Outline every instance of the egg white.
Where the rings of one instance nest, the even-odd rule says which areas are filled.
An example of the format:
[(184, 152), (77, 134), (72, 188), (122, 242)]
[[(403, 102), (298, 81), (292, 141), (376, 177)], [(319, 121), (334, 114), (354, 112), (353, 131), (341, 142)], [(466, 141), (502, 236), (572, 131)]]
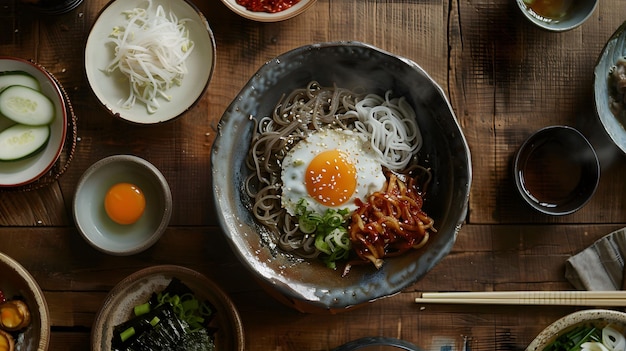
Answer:
[[(306, 200), (308, 209), (322, 215), (329, 209), (342, 209), (346, 208), (350, 211), (356, 210), (357, 206), (355, 202), (357, 198), (363, 200), (373, 192), (381, 190), (385, 183), (385, 177), (383, 173), (381, 164), (366, 137), (356, 132), (332, 129), (323, 129), (309, 135), (294, 146), (283, 159), (281, 176), (282, 188), (281, 204), (291, 215), (295, 215), (298, 202), (302, 199)], [(329, 207), (322, 204), (309, 195), (305, 183), (305, 175), (307, 167), (313, 158), (322, 152), (335, 149), (343, 152), (356, 167), (356, 190), (347, 201), (336, 207)]]

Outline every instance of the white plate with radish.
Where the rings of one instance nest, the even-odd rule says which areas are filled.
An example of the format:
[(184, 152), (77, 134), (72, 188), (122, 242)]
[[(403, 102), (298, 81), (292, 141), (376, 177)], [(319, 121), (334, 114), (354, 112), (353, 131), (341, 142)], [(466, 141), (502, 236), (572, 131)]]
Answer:
[(58, 83), (46, 69), (35, 63), (19, 58), (0, 56), (0, 187), (15, 187), (32, 183), (48, 172), (54, 166), (62, 151), (66, 137), (67, 129), (67, 115), (66, 102), (61, 88)]
[(107, 111), (117, 118), (136, 124), (152, 124), (166, 122), (181, 116), (199, 101), (207, 88), (215, 66), (216, 56), (214, 36), (205, 17), (189, 0), (118, 0), (109, 2), (99, 15), (90, 32), (85, 49), (85, 67), (87, 79), (94, 94)]

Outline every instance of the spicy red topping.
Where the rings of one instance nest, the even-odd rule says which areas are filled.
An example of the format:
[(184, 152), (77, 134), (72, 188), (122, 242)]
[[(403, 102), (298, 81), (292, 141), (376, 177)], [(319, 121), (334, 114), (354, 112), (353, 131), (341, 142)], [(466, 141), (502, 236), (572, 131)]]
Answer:
[(298, 3), (301, 0), (237, 0), (237, 3), (245, 7), (250, 11), (274, 13), (282, 11), (287, 9)]

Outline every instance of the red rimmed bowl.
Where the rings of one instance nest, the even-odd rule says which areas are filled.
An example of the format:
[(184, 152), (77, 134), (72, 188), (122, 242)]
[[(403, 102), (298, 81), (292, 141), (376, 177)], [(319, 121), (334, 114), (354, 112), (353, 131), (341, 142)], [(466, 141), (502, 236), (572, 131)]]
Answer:
[[(53, 103), (55, 111), (55, 118), (50, 124), (50, 136), (43, 148), (28, 156), (11, 161), (0, 161), (0, 187), (16, 187), (33, 183), (50, 171), (60, 156), (66, 140), (68, 115), (66, 99), (62, 87), (49, 71), (39, 64), (20, 58), (14, 57), (0, 56), (0, 72), (16, 72), (25, 73), (35, 78), (39, 84), (40, 92), (47, 96)], [(16, 123), (0, 115), (0, 132)]]

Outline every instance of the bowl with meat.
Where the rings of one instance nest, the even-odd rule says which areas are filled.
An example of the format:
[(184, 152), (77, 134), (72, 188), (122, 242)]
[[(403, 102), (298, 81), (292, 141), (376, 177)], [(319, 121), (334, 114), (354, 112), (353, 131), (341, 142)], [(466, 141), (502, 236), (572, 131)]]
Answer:
[(597, 115), (604, 129), (612, 142), (618, 147), (621, 152), (626, 153), (626, 21), (614, 32), (605, 45), (596, 63), (594, 71), (594, 82), (593, 86), (595, 107)]
[(44, 351), (48, 349), (50, 334), (50, 319), (48, 307), (45, 297), (35, 278), (16, 260), (4, 253), (0, 252), (0, 299), (0, 349), (11, 351), (19, 350), (28, 351)]
[(439, 85), (415, 62), (360, 42), (331, 42), (314, 44), (294, 49), (267, 62), (249, 81), (222, 116), (212, 152), (212, 175), (215, 206), (221, 226), (235, 254), (269, 292), (292, 307), (302, 311), (340, 311), (395, 294), (422, 278), (450, 251), (466, 215), (471, 178), (471, 163), (468, 145), (452, 109)]

